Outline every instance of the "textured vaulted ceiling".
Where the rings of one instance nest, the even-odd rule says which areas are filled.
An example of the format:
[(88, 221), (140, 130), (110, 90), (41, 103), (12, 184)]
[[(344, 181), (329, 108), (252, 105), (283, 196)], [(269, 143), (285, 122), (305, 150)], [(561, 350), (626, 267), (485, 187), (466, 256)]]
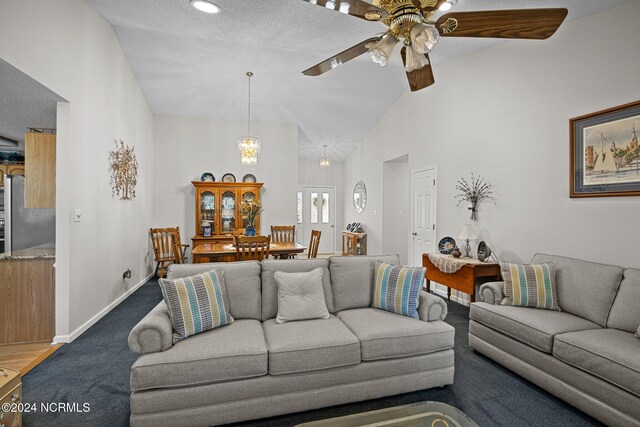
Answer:
[[(342, 160), (408, 87), (398, 54), (386, 69), (372, 63), (366, 54), (320, 77), (302, 76), (301, 71), (383, 30), (381, 25), (329, 10), (298, 0), (214, 0), (223, 10), (217, 15), (202, 14), (191, 7), (188, 0), (85, 0), (112, 24), (153, 111), (158, 114), (245, 120), (247, 113), (247, 71), (253, 71), (252, 88), (252, 117), (255, 121), (297, 124), (300, 130), (300, 158), (320, 158), (322, 144), (328, 144), (331, 159)], [(566, 7), (570, 10), (568, 19), (573, 19), (625, 2), (625, 0), (461, 0), (451, 11), (521, 8)], [(431, 56), (437, 74), (437, 64), (490, 46), (500, 41), (494, 40), (442, 39)], [(265, 149), (278, 141), (263, 141)]]
[[(19, 141), (24, 141), (24, 135), (28, 127), (51, 128), (56, 128), (56, 105), (58, 101), (64, 101), (64, 99), (0, 58), (0, 135)], [(13, 149), (15, 145), (0, 140), (0, 149)]]

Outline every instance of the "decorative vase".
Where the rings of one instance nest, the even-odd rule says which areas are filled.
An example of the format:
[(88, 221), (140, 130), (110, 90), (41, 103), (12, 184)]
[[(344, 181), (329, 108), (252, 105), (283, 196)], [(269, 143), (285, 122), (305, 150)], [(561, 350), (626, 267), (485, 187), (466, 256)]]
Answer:
[(461, 257), (462, 253), (458, 247), (456, 246), (452, 252), (451, 255), (455, 258), (459, 258)]
[(254, 226), (252, 225), (248, 225), (246, 228), (245, 232), (246, 236), (255, 236), (256, 234), (256, 230)]

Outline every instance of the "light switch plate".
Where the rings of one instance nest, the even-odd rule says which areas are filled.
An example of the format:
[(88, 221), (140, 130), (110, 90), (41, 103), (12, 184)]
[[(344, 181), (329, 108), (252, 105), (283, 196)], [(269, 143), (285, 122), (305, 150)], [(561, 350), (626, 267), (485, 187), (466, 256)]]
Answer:
[(74, 211), (74, 222), (81, 222), (82, 212), (81, 210), (77, 209), (75, 210)]

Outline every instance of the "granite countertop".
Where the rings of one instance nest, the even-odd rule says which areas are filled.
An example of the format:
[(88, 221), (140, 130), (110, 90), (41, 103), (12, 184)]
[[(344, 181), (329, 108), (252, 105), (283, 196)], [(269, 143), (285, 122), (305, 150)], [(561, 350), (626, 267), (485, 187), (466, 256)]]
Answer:
[(55, 259), (55, 248), (51, 246), (38, 246), (36, 247), (13, 251), (2, 253), (0, 255), (0, 260), (9, 260), (18, 259), (22, 260), (29, 259)]

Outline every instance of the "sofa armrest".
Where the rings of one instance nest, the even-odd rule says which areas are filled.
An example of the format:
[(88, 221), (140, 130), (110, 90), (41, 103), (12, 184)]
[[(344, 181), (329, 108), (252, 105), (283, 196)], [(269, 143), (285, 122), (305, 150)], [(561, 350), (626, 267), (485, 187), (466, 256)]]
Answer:
[(504, 298), (504, 282), (488, 282), (481, 285), (479, 293), (482, 300), (487, 303), (493, 305), (499, 305), (501, 300)]
[(133, 328), (128, 337), (128, 344), (130, 349), (135, 352), (140, 354), (144, 354), (165, 351), (172, 347), (173, 343), (173, 328), (169, 317), (168, 308), (165, 302), (163, 300), (150, 312)]
[(419, 295), (419, 300), (418, 313), (421, 320), (429, 322), (431, 321), (444, 320), (448, 313), (448, 307), (444, 299), (422, 290)]

